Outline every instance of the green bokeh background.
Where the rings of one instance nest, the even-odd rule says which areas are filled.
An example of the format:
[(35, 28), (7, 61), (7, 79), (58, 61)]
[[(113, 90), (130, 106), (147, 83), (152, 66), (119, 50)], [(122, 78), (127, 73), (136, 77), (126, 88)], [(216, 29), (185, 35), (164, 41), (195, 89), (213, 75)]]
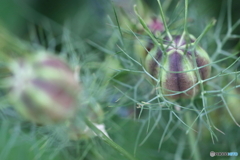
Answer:
[[(113, 7), (117, 0), (112, 1), (102, 0), (37, 0), (33, 1), (29, 0), (0, 0), (0, 18), (1, 24), (17, 37), (25, 41), (30, 44), (37, 44), (47, 48), (51, 48), (58, 53), (66, 48), (65, 42), (60, 40), (64, 34), (65, 36), (64, 27), (68, 29), (69, 35), (75, 48), (74, 54), (85, 60), (83, 64), (87, 63), (91, 71), (95, 71), (100, 80), (95, 82), (104, 81), (103, 73), (108, 73), (104, 70), (96, 71), (97, 66), (106, 63), (105, 59), (108, 55), (103, 49), (115, 53), (119, 52), (116, 46), (122, 44), (119, 41), (120, 34), (112, 28), (117, 28)], [(117, 80), (109, 82), (110, 87), (106, 87), (107, 93), (96, 97), (104, 107), (106, 117), (105, 124), (111, 138), (115, 142), (121, 146), (131, 154), (135, 155), (138, 160), (153, 160), (192, 159), (191, 152), (192, 149), (188, 143), (188, 135), (184, 133), (188, 130), (174, 117), (169, 129), (173, 128), (177, 126), (175, 130), (164, 139), (160, 151), (158, 151), (158, 146), (166, 125), (169, 118), (169, 111), (162, 111), (162, 119), (144, 144), (140, 146), (137, 138), (140, 132), (139, 139), (143, 140), (147, 135), (148, 121), (150, 121), (149, 128), (152, 128), (160, 112), (144, 110), (143, 117), (138, 120), (134, 120), (132, 111), (136, 104), (131, 101), (112, 88), (121, 86), (115, 81), (123, 81), (123, 83), (134, 86), (139, 77), (135, 77), (135, 73), (124, 72), (111, 79)], [(40, 134), (41, 127), (32, 125), (24, 121), (11, 109), (2, 109), (1, 113), (0, 132), (0, 160), (33, 160), (37, 159), (42, 160), (73, 160), (77, 159), (92, 160), (124, 160), (124, 157), (102, 141), (98, 137), (88, 140), (66, 143), (56, 138), (52, 138), (49, 134)], [(229, 118), (225, 112), (216, 110), (212, 117), (217, 126), (226, 134), (216, 132), (218, 139), (214, 145), (207, 129), (201, 131), (200, 137), (197, 142), (202, 159), (223, 159), (239, 160), (239, 157), (217, 157), (211, 158), (209, 155), (210, 151), (223, 152), (238, 152), (240, 155), (240, 128), (233, 122)], [(217, 18), (220, 12), (227, 8), (226, 0), (191, 0), (189, 3), (189, 31), (196, 36), (200, 34), (212, 18)], [(169, 21), (178, 15), (183, 20), (182, 14), (176, 13), (180, 10), (183, 14), (184, 8), (177, 5), (184, 6), (184, 1), (179, 1), (173, 0), (165, 14), (169, 17)], [(240, 0), (232, 0), (231, 15), (233, 23), (240, 19)], [(210, 56), (216, 45), (211, 43), (211, 35), (214, 31), (214, 28), (203, 39), (202, 45), (208, 52)], [(239, 52), (239, 37), (228, 41), (224, 48), (232, 52), (235, 47)], [(124, 67), (127, 66), (127, 69), (137, 69), (131, 61), (122, 63), (125, 59), (120, 56), (113, 57)], [(156, 0), (145, 0), (148, 6), (156, 13), (159, 11)], [(145, 90), (149, 90), (149, 84), (143, 84), (138, 91), (138, 95), (144, 95)], [(227, 18), (223, 18), (222, 29), (221, 36), (227, 33)], [(134, 36), (130, 38), (126, 38), (125, 44), (129, 42), (126, 49), (132, 51), (131, 46)], [(57, 43), (52, 46), (47, 42), (50, 33)], [(112, 95), (116, 95), (117, 98), (121, 98), (122, 101), (118, 103), (112, 103)], [(238, 26), (233, 34), (240, 36), (240, 27)], [(111, 26), (109, 19), (112, 19), (115, 26)], [(92, 79), (88, 77), (82, 80), (87, 82)], [(85, 75), (93, 75), (82, 69)], [(69, 54), (67, 57), (71, 59), (71, 51), (67, 50)], [(118, 9), (115, 8), (118, 16), (121, 16)], [(89, 41), (99, 45), (98, 47), (94, 46)], [(117, 36), (110, 41), (109, 39), (115, 35)], [(217, 64), (221, 67), (225, 64)], [(36, 37), (31, 38), (32, 34)], [(228, 64), (232, 63), (230, 59)], [(137, 100), (143, 99), (143, 96)], [(2, 101), (0, 105), (4, 105)], [(201, 108), (201, 101), (199, 105)]]

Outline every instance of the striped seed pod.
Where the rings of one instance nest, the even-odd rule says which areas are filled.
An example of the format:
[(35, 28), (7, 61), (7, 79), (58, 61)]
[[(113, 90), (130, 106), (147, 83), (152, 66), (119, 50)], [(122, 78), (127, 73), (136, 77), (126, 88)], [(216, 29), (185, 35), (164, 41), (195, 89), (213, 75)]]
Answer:
[(8, 79), (8, 85), (10, 89), (9, 95), (14, 105), (16, 110), (25, 118), (33, 122), (43, 124), (53, 123), (65, 120), (73, 117), (75, 111), (78, 103), (78, 94), (80, 90), (80, 87), (78, 82), (74, 76), (74, 71), (64, 61), (59, 58), (55, 56), (43, 53), (38, 54), (28, 58), (15, 60), (15, 61), (11, 63), (9, 67), (13, 75)]
[[(165, 37), (163, 40), (163, 50), (160, 49), (155, 46), (148, 55), (145, 62), (146, 66), (146, 70), (154, 77), (160, 81), (160, 85), (161, 91), (165, 97), (165, 98), (174, 100), (182, 98), (191, 98), (195, 96), (199, 90), (199, 86), (195, 84), (198, 82), (198, 73), (199, 71), (200, 79), (204, 80), (208, 78), (211, 72), (211, 68), (208, 64), (210, 63), (210, 59), (207, 53), (199, 46), (194, 46), (195, 39), (191, 34), (187, 40), (187, 36), (181, 36), (177, 35), (172, 37), (172, 39)], [(201, 68), (198, 70), (194, 70), (195, 66)]]

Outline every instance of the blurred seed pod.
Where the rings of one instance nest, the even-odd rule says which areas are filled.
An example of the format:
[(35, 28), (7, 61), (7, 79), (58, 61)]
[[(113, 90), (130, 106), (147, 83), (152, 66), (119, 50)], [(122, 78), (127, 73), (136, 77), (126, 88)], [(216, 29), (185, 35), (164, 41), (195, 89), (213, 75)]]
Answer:
[[(210, 59), (207, 53), (199, 46), (194, 47), (195, 38), (191, 34), (189, 37), (176, 35), (172, 37), (172, 40), (167, 37), (163, 38), (163, 51), (155, 46), (148, 55), (145, 62), (146, 70), (155, 78), (160, 80), (160, 87), (161, 91), (166, 98), (174, 100), (182, 98), (192, 98), (197, 94), (199, 90), (199, 86), (194, 84), (198, 83), (197, 72), (193, 70), (195, 65), (198, 67), (203, 67), (198, 70), (200, 77), (200, 79), (204, 80), (209, 78), (211, 72), (211, 68), (209, 64), (210, 63)], [(173, 73), (175, 72), (182, 72), (180, 73)]]
[(22, 59), (17, 59), (10, 63), (9, 68), (12, 74), (12, 76), (8, 78), (6, 83), (10, 90), (9, 95), (10, 99), (13, 103), (16, 110), (25, 118), (33, 122), (42, 124), (46, 124), (58, 122), (63, 121), (72, 117), (73, 117), (78, 105), (78, 97), (80, 90), (80, 86), (78, 81), (75, 77), (74, 71), (70, 68), (68, 64), (59, 58), (53, 55), (42, 52), (41, 53)]

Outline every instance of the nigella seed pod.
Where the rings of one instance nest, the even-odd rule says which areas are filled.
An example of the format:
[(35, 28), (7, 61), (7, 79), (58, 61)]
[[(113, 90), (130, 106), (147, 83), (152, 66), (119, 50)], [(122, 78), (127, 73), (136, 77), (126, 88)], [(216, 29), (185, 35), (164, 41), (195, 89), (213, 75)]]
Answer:
[(9, 68), (13, 75), (8, 79), (8, 85), (10, 89), (9, 95), (14, 105), (16, 110), (20, 112), (23, 116), (25, 118), (33, 122), (43, 124), (52, 123), (66, 120), (74, 116), (78, 103), (78, 94), (80, 90), (80, 86), (73, 70), (64, 61), (57, 57), (52, 55), (43, 53), (38, 54), (28, 58), (20, 59), (16, 60), (10, 64)]
[[(195, 84), (200, 80), (205, 80), (210, 76), (211, 68), (208, 64), (210, 63), (210, 59), (207, 53), (199, 46), (194, 47), (195, 38), (191, 34), (187, 40), (185, 36), (173, 36), (171, 41), (168, 37), (163, 39), (163, 48), (162, 50), (156, 47), (154, 47), (146, 59), (146, 70), (156, 79), (160, 80), (160, 85), (161, 91), (166, 98), (175, 100), (181, 98), (189, 98), (193, 97), (197, 94), (199, 90), (199, 86)], [(195, 66), (199, 68), (198, 70), (194, 70)], [(198, 80), (198, 72), (200, 78)]]

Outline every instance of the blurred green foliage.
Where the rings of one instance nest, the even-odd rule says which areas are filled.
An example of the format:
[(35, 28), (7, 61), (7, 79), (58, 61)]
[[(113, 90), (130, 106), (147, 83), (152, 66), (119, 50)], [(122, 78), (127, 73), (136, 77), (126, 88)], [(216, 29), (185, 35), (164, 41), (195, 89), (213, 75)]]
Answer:
[[(105, 112), (105, 125), (111, 139), (140, 160), (153, 160), (192, 159), (192, 149), (188, 142), (187, 127), (182, 124), (179, 119), (185, 120), (183, 116), (186, 110), (176, 111), (177, 116), (172, 115), (169, 110), (160, 109), (159, 102), (154, 101), (153, 107), (139, 107), (138, 102), (147, 101), (155, 96), (152, 88), (146, 80), (141, 67), (137, 65), (124, 54), (121, 48), (134, 58), (133, 44), (136, 38), (131, 31), (120, 30), (116, 18), (122, 16), (117, 4), (120, 0), (109, 1), (105, 0), (54, 0), (50, 1), (44, 0), (39, 1), (23, 0), (0, 0), (0, 25), (4, 26), (16, 36), (35, 49), (44, 48), (53, 51), (67, 59), (72, 66), (81, 65), (81, 81), (85, 86), (88, 95), (101, 104)], [(18, 159), (29, 160), (41, 159), (45, 160), (73, 160), (77, 159), (88, 160), (125, 160), (122, 155), (96, 137), (92, 139), (75, 142), (60, 138), (51, 132), (61, 132), (58, 126), (54, 128), (34, 125), (26, 122), (14, 112), (11, 105), (6, 102), (6, 91), (1, 91), (0, 108), (0, 160), (14, 160)], [(197, 37), (200, 35), (211, 19), (217, 18), (217, 25), (203, 37), (201, 44), (214, 59), (214, 62), (222, 58), (230, 57), (230, 55), (239, 51), (240, 25), (231, 33), (235, 37), (230, 37), (225, 44), (221, 45), (221, 50), (231, 54), (218, 54), (213, 56), (218, 45), (216, 41), (221, 40), (228, 34), (229, 17), (233, 24), (240, 20), (240, 0), (232, 0), (231, 6), (226, 0), (189, 0), (188, 28), (191, 33)], [(216, 104), (209, 107), (211, 111), (210, 117), (218, 129), (226, 134), (222, 134), (215, 129), (218, 141), (213, 142), (206, 124), (199, 120), (193, 127), (198, 129), (196, 144), (199, 149), (202, 159), (210, 159), (209, 151), (222, 152), (240, 152), (240, 128), (229, 118), (221, 98), (212, 94), (211, 104)], [(184, 15), (184, 1), (172, 0), (165, 12), (169, 26), (174, 31), (182, 31)], [(215, 75), (232, 64), (236, 59), (236, 57), (213, 65)], [(209, 85), (221, 90), (230, 81), (227, 76), (223, 76)], [(156, 0), (145, 0), (147, 6), (153, 10), (155, 15), (159, 15), (159, 9)], [(201, 110), (203, 106), (201, 99), (197, 98), (194, 102), (196, 109)], [(215, 159), (223, 159), (239, 160), (239, 157), (215, 157)], [(228, 74), (239, 70), (239, 61)], [(195, 119), (198, 115), (194, 112), (191, 116)], [(141, 38), (147, 35), (135, 33)], [(215, 37), (218, 28), (220, 28), (220, 33)], [(158, 146), (162, 138), (161, 147)], [(235, 107), (240, 107), (237, 103)]]

